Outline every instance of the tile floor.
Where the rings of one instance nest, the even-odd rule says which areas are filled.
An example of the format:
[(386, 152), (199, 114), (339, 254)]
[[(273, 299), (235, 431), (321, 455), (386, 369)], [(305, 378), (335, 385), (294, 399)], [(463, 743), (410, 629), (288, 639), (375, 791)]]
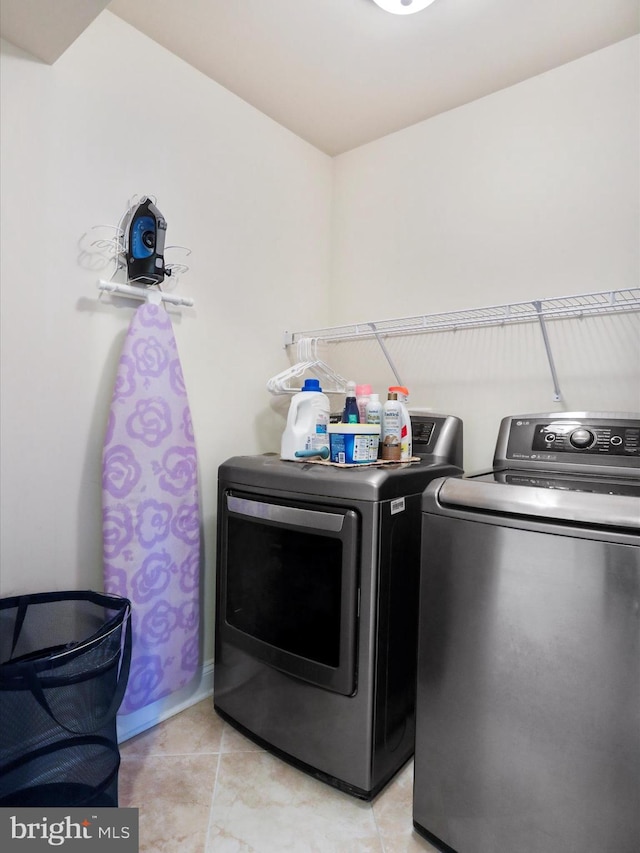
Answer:
[(211, 698), (199, 703), (121, 745), (121, 767), (119, 777), (119, 806), (139, 808), (140, 853), (286, 853), (436, 853), (436, 849), (414, 832), (412, 826), (412, 764), (405, 767), (371, 803), (363, 802), (312, 778), (267, 753), (235, 731), (215, 714)]

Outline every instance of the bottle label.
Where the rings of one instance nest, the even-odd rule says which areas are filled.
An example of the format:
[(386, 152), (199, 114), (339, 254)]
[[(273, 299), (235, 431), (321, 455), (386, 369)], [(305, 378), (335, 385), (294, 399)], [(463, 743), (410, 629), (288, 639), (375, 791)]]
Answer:
[(342, 463), (360, 463), (375, 462), (378, 455), (378, 435), (357, 435), (336, 433), (331, 435), (331, 461)]
[(323, 411), (316, 412), (315, 433), (309, 437), (307, 449), (319, 450), (323, 447), (328, 447), (329, 443), (328, 432), (327, 428), (329, 420), (329, 415)]
[(383, 413), (383, 431), (386, 436), (392, 434), (400, 437), (401, 429), (401, 420), (399, 412), (392, 411), (388, 411)]
[(381, 458), (386, 461), (392, 460), (393, 461), (400, 461), (401, 457), (401, 448), (399, 443), (395, 442), (395, 436), (391, 436), (383, 442), (381, 452)]

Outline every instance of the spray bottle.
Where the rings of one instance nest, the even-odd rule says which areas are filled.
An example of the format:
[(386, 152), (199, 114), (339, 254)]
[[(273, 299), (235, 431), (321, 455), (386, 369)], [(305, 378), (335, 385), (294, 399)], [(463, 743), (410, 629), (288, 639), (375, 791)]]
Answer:
[(345, 404), (343, 411), (342, 418), (342, 423), (360, 423), (359, 411), (356, 398), (356, 383), (350, 380), (347, 384), (347, 392)]
[(401, 460), (406, 461), (410, 460), (412, 456), (412, 429), (410, 417), (406, 403), (408, 402), (409, 392), (405, 386), (390, 386), (388, 391), (397, 394), (397, 399), (401, 409)]

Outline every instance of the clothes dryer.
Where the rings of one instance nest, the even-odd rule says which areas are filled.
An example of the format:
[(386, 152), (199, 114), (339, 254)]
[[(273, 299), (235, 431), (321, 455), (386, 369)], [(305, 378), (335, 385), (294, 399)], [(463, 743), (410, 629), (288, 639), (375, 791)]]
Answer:
[(321, 780), (361, 798), (370, 800), (413, 754), (421, 500), (423, 491), (432, 478), (462, 473), (462, 422), (453, 416), (428, 415), (415, 419), (420, 461), (340, 468), (319, 462), (282, 461), (277, 455), (241, 456), (229, 459), (219, 469), (216, 641), (214, 677), (214, 707), (222, 717), (260, 745)]

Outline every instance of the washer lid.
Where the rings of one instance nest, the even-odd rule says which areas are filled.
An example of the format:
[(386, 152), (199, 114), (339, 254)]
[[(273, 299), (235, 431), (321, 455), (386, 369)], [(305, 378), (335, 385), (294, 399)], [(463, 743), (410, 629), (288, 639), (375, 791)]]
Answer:
[(534, 517), (543, 520), (559, 520), (597, 527), (622, 527), (640, 534), (640, 481), (611, 481), (604, 478), (559, 478), (550, 472), (545, 479), (538, 475), (528, 482), (532, 472), (505, 470), (468, 478), (449, 478), (437, 482), (428, 489), (422, 508), (428, 510), (429, 500), (435, 500), (439, 507), (464, 509), (513, 517)]

